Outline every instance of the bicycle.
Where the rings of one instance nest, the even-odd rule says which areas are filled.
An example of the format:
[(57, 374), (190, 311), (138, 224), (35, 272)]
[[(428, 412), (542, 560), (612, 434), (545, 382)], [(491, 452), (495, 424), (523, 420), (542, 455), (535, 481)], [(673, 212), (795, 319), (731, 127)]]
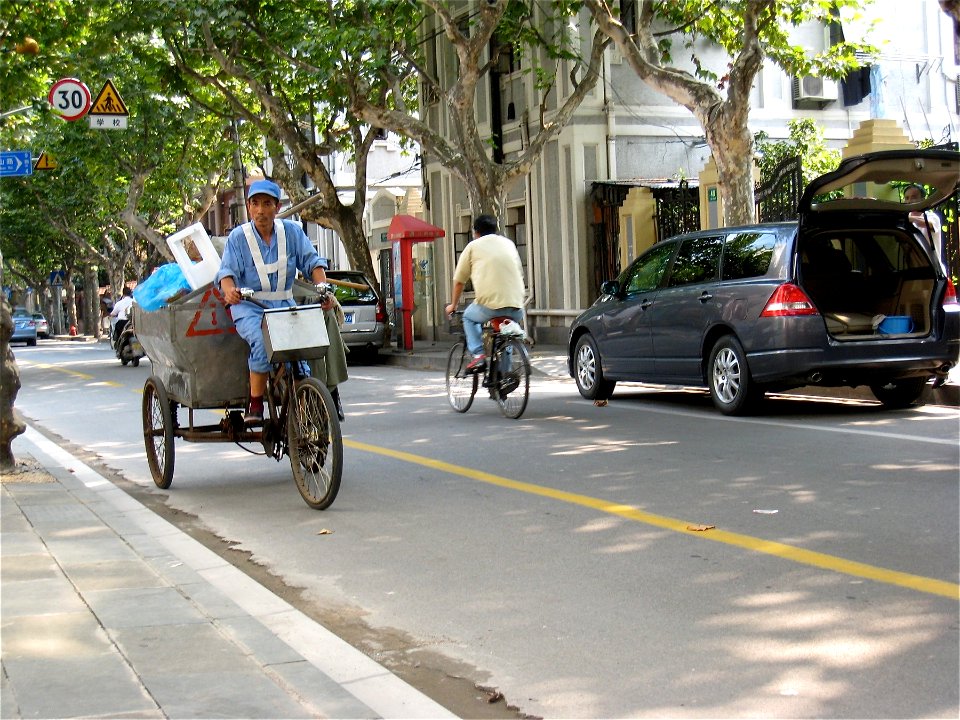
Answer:
[[(516, 419), (522, 415), (527, 405), (529, 396), (530, 359), (524, 339), (516, 335), (501, 332), (501, 325), (510, 318), (496, 317), (483, 325), (483, 341), (487, 361), (483, 372), (471, 372), (466, 369), (472, 358), (464, 340), (457, 341), (451, 349), (448, 358), (446, 372), (446, 388), (449, 403), (456, 412), (465, 413), (471, 406), (482, 380), (482, 387), (487, 388), (492, 399), (496, 400), (502, 414), (507, 418)], [(451, 314), (458, 319), (462, 329), (462, 310)]]
[[(300, 495), (311, 508), (322, 510), (330, 506), (337, 496), (341, 482), (343, 457), (341, 432), (334, 401), (328, 389), (320, 382), (302, 371), (300, 359), (273, 363), (268, 376), (265, 397), (266, 416), (260, 428), (245, 425), (243, 414), (234, 401), (229, 402), (225, 415), (217, 425), (194, 425), (194, 410), (219, 405), (214, 376), (203, 375), (209, 386), (196, 388), (196, 397), (189, 398), (169, 392), (159, 376), (150, 376), (144, 386), (142, 412), (147, 461), (155, 483), (161, 489), (169, 489), (173, 478), (175, 454), (174, 439), (180, 438), (189, 442), (261, 442), (265, 455), (280, 461), (285, 455), (289, 457), (293, 476)], [(181, 427), (177, 411), (181, 404), (189, 409), (187, 427)], [(182, 372), (171, 372), (167, 383), (183, 387)], [(241, 293), (247, 301), (261, 304), (252, 297), (252, 291), (244, 289)], [(246, 381), (230, 395), (246, 395)], [(208, 362), (190, 368), (205, 372)], [(176, 350), (178, 343), (166, 341), (169, 350)], [(230, 373), (241, 378), (242, 372)], [(246, 368), (245, 354), (241, 367)], [(167, 369), (162, 363), (154, 367)], [(179, 378), (178, 384), (169, 382)]]

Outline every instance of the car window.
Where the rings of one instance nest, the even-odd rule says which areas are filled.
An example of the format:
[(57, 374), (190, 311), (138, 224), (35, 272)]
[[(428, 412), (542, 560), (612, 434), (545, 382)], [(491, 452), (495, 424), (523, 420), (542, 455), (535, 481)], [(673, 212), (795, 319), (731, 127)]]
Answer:
[(728, 239), (724, 250), (722, 268), (722, 280), (744, 279), (763, 276), (767, 274), (777, 241), (777, 236), (772, 233), (750, 232), (736, 234)]
[(878, 234), (868, 233), (840, 240), (841, 249), (849, 260), (853, 269), (867, 276), (876, 275), (885, 275), (892, 272), (898, 272), (929, 267), (929, 261), (920, 251), (916, 242), (893, 234), (877, 233)]
[(676, 248), (676, 243), (664, 243), (656, 246), (640, 257), (625, 271), (620, 284), (626, 294), (634, 294), (654, 290), (660, 286), (667, 266)]
[[(353, 288), (338, 286), (334, 285), (334, 293), (336, 297), (341, 304), (375, 304), (377, 301), (377, 297), (373, 289), (369, 286), (362, 290)], [(335, 276), (331, 273), (330, 278), (336, 280), (340, 280), (360, 284), (367, 284), (363, 276)]]
[(722, 245), (722, 238), (718, 236), (691, 238), (683, 241), (674, 260), (668, 286), (673, 287), (716, 280)]

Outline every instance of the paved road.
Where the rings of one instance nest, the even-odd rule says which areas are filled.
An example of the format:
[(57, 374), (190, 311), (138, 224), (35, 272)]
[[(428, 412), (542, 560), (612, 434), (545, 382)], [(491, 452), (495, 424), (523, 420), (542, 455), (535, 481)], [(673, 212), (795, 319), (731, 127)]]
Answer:
[[(303, 592), (301, 602), (329, 618), (353, 618), (370, 633), (358, 641), (389, 664), (428, 665), (498, 689), (524, 713), (557, 717), (702, 717), (762, 715), (773, 717), (956, 717), (958, 712), (958, 410), (929, 406), (893, 414), (857, 401), (772, 400), (761, 417), (733, 419), (716, 414), (703, 392), (623, 389), (605, 409), (581, 400), (570, 382), (537, 380), (528, 412), (517, 423), (500, 417), (493, 404), (481, 398), (470, 412), (460, 416), (447, 409), (440, 375), (388, 367), (356, 367), (341, 391), (347, 408), (344, 486), (332, 509), (318, 514), (301, 503), (287, 468), (229, 445), (177, 444), (176, 474), (166, 500)], [(18, 350), (25, 386), (17, 406), (44, 426), (90, 449), (136, 484), (151, 487), (140, 446), (139, 391), (150, 366), (121, 369), (103, 348), (77, 347)]]

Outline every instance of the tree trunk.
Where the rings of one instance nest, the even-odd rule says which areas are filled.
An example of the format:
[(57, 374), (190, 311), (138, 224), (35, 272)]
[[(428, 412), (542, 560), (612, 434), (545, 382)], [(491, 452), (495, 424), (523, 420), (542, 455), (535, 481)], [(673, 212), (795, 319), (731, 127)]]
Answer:
[(18, 367), (12, 350), (9, 345), (9, 341), (12, 336), (14, 328), (11, 309), (5, 295), (0, 294), (0, 472), (12, 470), (15, 466), (15, 460), (12, 450), (12, 441), (25, 431), (25, 425), (17, 420), (14, 411), (15, 400), (21, 386)]
[(97, 268), (94, 266), (87, 266), (84, 272), (84, 305), (82, 310), (83, 314), (83, 334), (92, 335), (99, 337), (99, 292), (98, 294), (99, 286)]
[(339, 235), (351, 264), (351, 268), (362, 272), (372, 281), (376, 276), (367, 239), (360, 219), (356, 215), (351, 206), (341, 206), (332, 213), (329, 206), (315, 208), (307, 207), (300, 214), (304, 220), (317, 223), (325, 227), (330, 226)]
[(723, 225), (731, 226), (755, 223), (755, 212), (752, 139), (746, 126), (734, 126), (725, 131), (722, 123), (715, 123), (714, 129), (707, 132), (708, 143), (712, 150), (717, 165), (724, 210)]
[(74, 271), (71, 267), (66, 270), (64, 281), (66, 324), (65, 332), (69, 333), (70, 326), (78, 327), (77, 309), (76, 300), (76, 289), (73, 278)]

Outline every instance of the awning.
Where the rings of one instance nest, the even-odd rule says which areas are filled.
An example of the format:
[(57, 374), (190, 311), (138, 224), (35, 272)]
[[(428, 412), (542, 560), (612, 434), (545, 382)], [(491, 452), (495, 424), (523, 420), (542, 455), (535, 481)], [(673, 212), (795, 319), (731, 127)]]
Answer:
[(444, 230), (413, 216), (407, 215), (395, 215), (391, 221), (386, 238), (391, 241), (399, 240), (430, 241), (446, 235)]

